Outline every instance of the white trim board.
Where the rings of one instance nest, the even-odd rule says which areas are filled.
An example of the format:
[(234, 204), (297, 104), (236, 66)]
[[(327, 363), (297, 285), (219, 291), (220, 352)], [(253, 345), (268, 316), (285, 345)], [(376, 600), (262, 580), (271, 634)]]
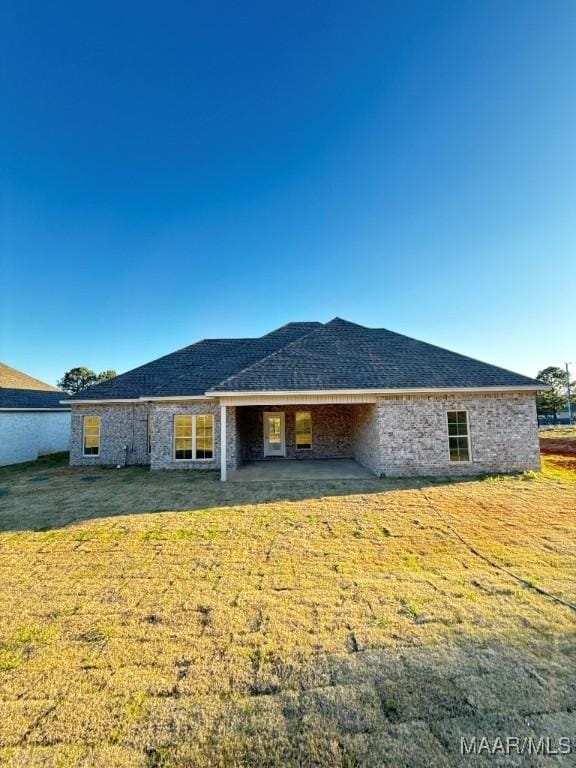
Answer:
[(238, 397), (282, 395), (323, 395), (346, 394), (370, 394), (375, 395), (398, 394), (430, 394), (483, 392), (546, 391), (551, 390), (550, 386), (519, 385), (515, 386), (454, 387), (418, 388), (393, 388), (385, 389), (381, 388), (339, 389), (293, 390), (233, 391), (225, 391), (207, 390), (207, 395), (220, 398), (227, 397)]
[[(418, 388), (378, 389), (291, 390), (240, 392), (242, 391), (219, 392), (210, 389), (204, 395), (151, 397), (143, 396), (136, 398), (69, 400), (61, 400), (60, 404), (79, 405), (112, 405), (116, 403), (135, 403), (139, 404), (163, 402), (209, 401), (232, 405), (249, 404), (274, 404), (271, 398), (284, 398), (281, 402), (276, 400), (276, 404), (295, 402), (303, 404), (318, 402), (360, 402), (369, 403), (374, 402), (378, 396), (383, 397), (390, 395), (427, 395), (500, 393), (551, 391), (551, 387), (527, 385), (528, 386), (510, 386)], [(337, 396), (348, 399), (336, 400)]]
[(155, 397), (149, 396), (142, 396), (137, 398), (95, 399), (89, 399), (83, 400), (79, 399), (69, 400), (61, 400), (60, 403), (64, 403), (72, 405), (100, 405), (121, 403), (143, 404), (157, 402), (207, 401), (214, 402), (219, 399), (213, 396), (202, 395), (182, 396)]
[(47, 412), (66, 413), (70, 412), (70, 408), (0, 408), (0, 413), (5, 412), (21, 412), (25, 413), (40, 412)]

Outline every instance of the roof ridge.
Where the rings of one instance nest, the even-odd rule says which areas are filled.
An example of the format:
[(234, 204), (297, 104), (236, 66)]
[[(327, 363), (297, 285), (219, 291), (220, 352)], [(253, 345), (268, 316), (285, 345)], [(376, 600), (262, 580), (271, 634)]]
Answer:
[[(304, 339), (326, 328), (326, 324), (321, 323), (308, 332), (268, 354), (260, 358), (244, 368), (228, 376), (208, 389), (207, 392), (214, 391), (217, 387), (221, 387), (228, 381), (248, 371), (252, 368), (273, 357), (277, 354), (284, 351), (293, 345), (298, 343)], [(268, 336), (275, 332), (274, 330), (260, 339)]]
[(369, 327), (347, 320), (338, 316), (336, 316), (323, 325), (326, 327), (331, 327), (338, 326), (342, 324), (347, 326), (351, 326), (365, 330), (374, 330)]

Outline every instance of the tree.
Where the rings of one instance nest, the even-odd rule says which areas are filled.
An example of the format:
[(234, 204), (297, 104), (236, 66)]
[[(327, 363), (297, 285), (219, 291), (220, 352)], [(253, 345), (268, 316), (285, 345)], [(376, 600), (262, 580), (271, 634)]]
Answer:
[(66, 372), (62, 378), (56, 383), (60, 388), (71, 394), (79, 392), (97, 383), (111, 379), (117, 375), (114, 370), (107, 370), (97, 374), (92, 370), (85, 367), (76, 367)]
[[(556, 421), (558, 411), (567, 406), (567, 372), (561, 368), (553, 366), (549, 366), (538, 373), (537, 378), (551, 386), (553, 390), (546, 392), (540, 392), (537, 397), (537, 409), (539, 414), (552, 415)], [(572, 392), (574, 391), (574, 384), (572, 381), (570, 385)]]
[(108, 380), (117, 376), (117, 372), (112, 369), (100, 372), (97, 376), (97, 383), (103, 382)]

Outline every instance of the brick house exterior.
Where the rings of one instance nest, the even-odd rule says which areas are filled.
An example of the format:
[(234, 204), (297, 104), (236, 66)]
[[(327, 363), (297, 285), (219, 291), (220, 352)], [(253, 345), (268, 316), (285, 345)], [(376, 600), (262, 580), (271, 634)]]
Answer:
[[(289, 460), (353, 458), (378, 476), (457, 475), (538, 470), (540, 466), (535, 395), (543, 383), (380, 329), (369, 329), (337, 319), (328, 323), (291, 323), (260, 339), (206, 340), (102, 384), (72, 398), (71, 465), (149, 465), (153, 469), (220, 469), (222, 478), (245, 462)], [(296, 445), (296, 414), (304, 418), (311, 431), (310, 443)]]

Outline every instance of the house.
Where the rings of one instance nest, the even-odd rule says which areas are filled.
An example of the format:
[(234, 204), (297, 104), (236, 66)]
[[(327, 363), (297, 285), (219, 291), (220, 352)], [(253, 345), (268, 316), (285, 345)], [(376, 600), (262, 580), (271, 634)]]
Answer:
[(244, 462), (313, 459), (352, 458), (378, 476), (467, 474), (537, 470), (540, 465), (535, 393), (547, 386), (538, 381), (384, 329), (372, 329), (337, 318), (329, 322), (291, 322), (259, 338), (205, 339), (63, 400), (72, 407), (71, 465), (150, 465), (152, 469), (220, 469), (222, 481)]
[(33, 460), (42, 455), (68, 450), (70, 438), (70, 406), (60, 403), (65, 393), (46, 383), (32, 377), (5, 364), (0, 363), (0, 466)]

